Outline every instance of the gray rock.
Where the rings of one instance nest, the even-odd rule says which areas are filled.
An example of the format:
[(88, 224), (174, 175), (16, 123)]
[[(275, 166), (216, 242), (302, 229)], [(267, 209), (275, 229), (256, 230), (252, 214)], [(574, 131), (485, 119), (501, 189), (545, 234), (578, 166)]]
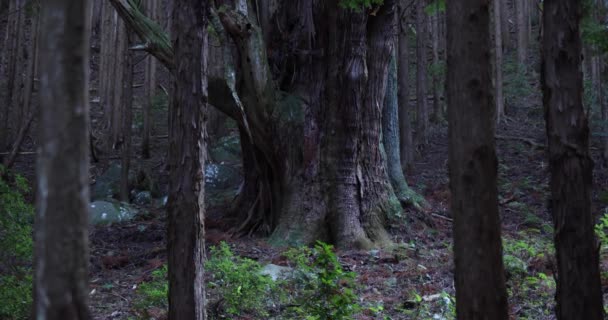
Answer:
[(128, 221), (133, 219), (137, 212), (138, 211), (123, 203), (112, 201), (107, 201), (99, 200), (91, 203), (89, 212), (90, 216), (90, 223), (97, 225), (103, 225), (115, 223)]
[(118, 164), (114, 163), (101, 175), (97, 178), (95, 184), (92, 189), (92, 199), (95, 200), (112, 198), (119, 193), (120, 188), (121, 166)]
[(136, 193), (136, 194), (134, 198), (134, 203), (138, 205), (147, 205), (151, 203), (152, 201), (152, 195), (150, 191), (143, 191)]
[(264, 266), (260, 272), (260, 274), (269, 276), (274, 282), (278, 279), (287, 279), (293, 271), (293, 269), (289, 267), (286, 267), (273, 264), (269, 264)]

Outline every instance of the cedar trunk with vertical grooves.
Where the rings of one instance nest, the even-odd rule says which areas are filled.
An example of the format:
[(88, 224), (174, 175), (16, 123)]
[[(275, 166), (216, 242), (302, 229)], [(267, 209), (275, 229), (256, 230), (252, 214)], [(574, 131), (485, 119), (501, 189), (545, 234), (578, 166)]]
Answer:
[(591, 195), (593, 162), (589, 154), (589, 127), (582, 103), (583, 83), (581, 68), (581, 53), (582, 47), (579, 26), (581, 14), (581, 2), (577, 0), (545, 0), (543, 14), (542, 66), (541, 77), (543, 93), (543, 101), (546, 124), (550, 172), (551, 208), (554, 224), (558, 273), (557, 282), (557, 318), (564, 320), (577, 319), (596, 320), (603, 319), (603, 306), (599, 266), (598, 248), (594, 234), (594, 223), (591, 211)]
[(427, 37), (426, 22), (427, 16), (424, 9), (426, 1), (420, 0), (416, 6), (416, 58), (417, 72), (416, 97), (417, 105), (416, 128), (416, 145), (426, 145), (428, 141), (428, 128), (429, 120), (427, 94), (427, 52), (426, 47)]
[(90, 319), (88, 308), (88, 269), (89, 147), (88, 139), (89, 113), (88, 87), (89, 75), (89, 42), (90, 38), (89, 1), (43, 0), (42, 4), (40, 46), (41, 57), (40, 70), (40, 139), (37, 166), (37, 188), (35, 234), (35, 269), (34, 309), (36, 319), (59, 320), (83, 320)]
[(454, 245), (456, 302), (457, 318), (463, 320), (490, 319), (494, 320), (508, 319), (507, 297), (502, 257), (501, 238), (497, 191), (497, 159), (495, 149), (495, 108), (492, 93), (491, 76), (492, 70), (491, 53), (489, 0), (447, 1), (448, 36), (447, 85), (449, 127), (448, 131), (449, 147), (449, 169)]
[(406, 172), (409, 166), (413, 164), (414, 157), (412, 135), (411, 114), (409, 76), (409, 42), (408, 35), (409, 26), (407, 26), (407, 15), (402, 11), (406, 10), (407, 0), (401, 0), (399, 6), (400, 10), (398, 14), (398, 25), (399, 30), (398, 41), (398, 58), (397, 65), (398, 69), (397, 74), (398, 87), (399, 119), (400, 143), (401, 163), (402, 171)]
[(169, 124), (169, 166), (168, 235), (169, 301), (169, 320), (206, 320), (204, 270), (204, 217), (205, 213), (204, 198), (204, 167), (206, 155), (205, 137), (206, 133), (207, 87), (207, 31), (208, 1), (188, 0), (175, 3), (172, 12), (172, 41), (175, 52), (175, 69)]

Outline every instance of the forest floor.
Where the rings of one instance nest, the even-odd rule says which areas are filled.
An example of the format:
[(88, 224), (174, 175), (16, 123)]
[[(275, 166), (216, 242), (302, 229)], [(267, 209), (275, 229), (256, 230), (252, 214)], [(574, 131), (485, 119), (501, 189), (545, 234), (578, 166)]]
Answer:
[[(405, 210), (402, 221), (395, 223), (389, 228), (397, 247), (389, 250), (359, 251), (338, 251), (338, 256), (345, 269), (356, 272), (357, 293), (363, 306), (368, 309), (358, 315), (356, 319), (452, 319), (454, 310), (453, 263), (452, 259), (451, 220), (449, 210), (449, 189), (447, 173), (447, 131), (444, 123), (434, 129), (429, 145), (419, 152), (418, 158), (407, 178), (409, 183), (430, 202), (432, 209), (424, 213)], [(552, 243), (552, 222), (547, 208), (548, 192), (548, 174), (544, 145), (544, 125), (539, 97), (530, 98), (527, 108), (511, 108), (508, 119), (498, 127), (497, 144), (499, 163), (499, 197), (502, 226), (504, 254), (511, 319), (554, 319), (554, 251)], [(96, 227), (91, 236), (92, 255), (91, 296), (92, 308), (96, 319), (127, 319), (136, 317), (133, 302), (140, 284), (151, 279), (151, 273), (166, 263), (165, 242), (165, 210), (151, 208), (149, 215), (126, 223)], [(224, 207), (209, 208), (206, 235), (207, 245), (211, 246), (225, 240), (236, 254), (264, 263), (284, 264), (281, 248), (272, 247), (262, 238), (232, 238), (227, 232), (228, 226), (222, 224), (221, 216)], [(608, 202), (607, 175), (599, 157), (598, 140), (591, 149), (596, 163), (594, 174), (593, 212), (601, 217)], [(604, 291), (608, 288), (608, 260), (605, 253), (602, 258), (602, 279)], [(164, 310), (148, 310), (148, 316), (158, 319), (164, 318)], [(209, 295), (211, 304), (220, 298)], [(255, 319), (251, 316), (243, 316), (237, 319)]]

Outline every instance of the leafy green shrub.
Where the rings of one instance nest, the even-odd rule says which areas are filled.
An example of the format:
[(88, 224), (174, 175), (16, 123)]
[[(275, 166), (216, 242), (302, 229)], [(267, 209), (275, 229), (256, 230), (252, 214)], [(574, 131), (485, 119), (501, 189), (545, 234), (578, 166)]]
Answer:
[(354, 291), (356, 274), (352, 272), (348, 272), (343, 269), (331, 245), (318, 241), (314, 248), (299, 248), (291, 249), (285, 254), (290, 261), (294, 263), (296, 268), (294, 272), (293, 283), (295, 287), (293, 298), (296, 306), (291, 309), (295, 314), (309, 320), (333, 320), (352, 319), (353, 315), (361, 311), (361, 307), (357, 302), (357, 296)]
[(273, 298), (277, 298), (280, 294), (278, 283), (274, 281), (269, 277), (261, 273), (262, 267), (259, 263), (251, 259), (239, 257), (234, 255), (226, 243), (222, 242), (219, 246), (211, 248), (211, 257), (206, 263), (206, 269), (211, 275), (212, 280), (208, 284), (208, 288), (216, 290), (218, 296), (222, 297), (222, 302), (226, 313), (233, 315), (238, 315), (244, 312), (255, 313), (260, 316), (268, 316), (268, 311), (272, 306)]
[(605, 210), (604, 214), (600, 217), (600, 221), (594, 226), (595, 232), (596, 235), (600, 243), (601, 249), (600, 249), (602, 252), (605, 251), (608, 245), (608, 232), (607, 234), (608, 226), (608, 210)]
[(142, 311), (153, 307), (167, 309), (168, 307), (168, 284), (167, 280), (168, 276), (168, 267), (165, 265), (160, 268), (152, 272), (152, 277), (151, 281), (142, 283), (137, 290), (137, 296), (135, 303), (135, 308)]
[(9, 173), (0, 165), (0, 302), (0, 319), (23, 319), (28, 317), (31, 303), (32, 279), (32, 273), (31, 269), (33, 254), (32, 228), (34, 208), (25, 202), (24, 194), (29, 192), (27, 181), (23, 177)]

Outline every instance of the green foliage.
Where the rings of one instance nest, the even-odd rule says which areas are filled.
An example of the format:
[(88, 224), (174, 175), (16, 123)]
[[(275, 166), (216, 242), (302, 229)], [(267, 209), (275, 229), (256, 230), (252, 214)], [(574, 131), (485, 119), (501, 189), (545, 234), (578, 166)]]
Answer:
[[(583, 16), (581, 20), (581, 25), (580, 25), (583, 42), (601, 52), (608, 52), (608, 29), (599, 21), (595, 17), (598, 10), (605, 11), (605, 10), (602, 6), (598, 6), (591, 0), (583, 0)], [(605, 12), (601, 12), (596, 15), (599, 16), (603, 16)]]
[(137, 297), (134, 304), (136, 309), (143, 311), (149, 308), (155, 307), (164, 309), (168, 308), (168, 284), (167, 280), (168, 276), (167, 274), (168, 270), (166, 264), (160, 268), (154, 271), (153, 272), (151, 281), (142, 283), (137, 290)]
[(504, 79), (504, 94), (506, 103), (510, 106), (520, 106), (524, 104), (524, 100), (533, 93), (533, 88), (530, 86), (528, 77), (526, 71), (526, 67), (518, 65), (513, 56), (508, 56), (505, 60), (503, 67)]
[(517, 301), (517, 304), (522, 306), (516, 315), (518, 319), (536, 319), (543, 318), (552, 313), (553, 296), (555, 291), (556, 284), (553, 278), (542, 272), (542, 268), (546, 265), (546, 261), (554, 256), (554, 251), (552, 243), (549, 239), (544, 239), (537, 230), (527, 230), (519, 234), (517, 239), (503, 239), (503, 258), (507, 275), (507, 285), (510, 296)]
[(218, 295), (222, 297), (226, 313), (233, 315), (238, 315), (244, 312), (254, 313), (260, 316), (268, 316), (268, 309), (271, 301), (270, 297), (275, 297), (280, 293), (278, 289), (278, 283), (274, 281), (269, 277), (261, 273), (262, 267), (259, 263), (251, 259), (239, 257), (234, 255), (226, 243), (222, 242), (218, 247), (211, 247), (211, 257), (206, 264), (206, 270), (212, 275), (212, 279), (208, 286), (212, 289), (217, 290)]
[(601, 249), (600, 249), (603, 253), (608, 247), (608, 210), (604, 210), (604, 214), (600, 217), (600, 221), (595, 225), (594, 230), (595, 228), (595, 233), (600, 243)]
[(27, 318), (31, 303), (32, 274), (31, 269), (33, 254), (32, 229), (34, 208), (25, 202), (24, 194), (29, 192), (27, 181), (19, 175), (13, 175), (0, 166), (0, 275), (0, 302), (0, 319), (20, 319)]
[(23, 268), (17, 275), (5, 275), (0, 277), (0, 319), (27, 319), (31, 310), (32, 298), (32, 285), (33, 281), (32, 277), (32, 273), (30, 269)]
[(432, 2), (428, 4), (424, 11), (425, 11), (426, 14), (430, 16), (434, 16), (438, 14), (443, 13), (446, 11), (446, 0), (432, 0)]
[(341, 7), (347, 9), (360, 10), (363, 8), (368, 8), (374, 5), (378, 5), (382, 4), (384, 0), (341, 0), (339, 4)]
[(294, 283), (295, 289), (293, 298), (296, 306), (290, 309), (300, 318), (310, 320), (333, 320), (352, 319), (355, 314), (361, 311), (361, 307), (357, 302), (357, 296), (354, 291), (356, 274), (352, 272), (348, 272), (343, 269), (331, 245), (318, 241), (312, 249), (306, 247), (291, 249), (285, 255), (296, 267), (294, 274)]

